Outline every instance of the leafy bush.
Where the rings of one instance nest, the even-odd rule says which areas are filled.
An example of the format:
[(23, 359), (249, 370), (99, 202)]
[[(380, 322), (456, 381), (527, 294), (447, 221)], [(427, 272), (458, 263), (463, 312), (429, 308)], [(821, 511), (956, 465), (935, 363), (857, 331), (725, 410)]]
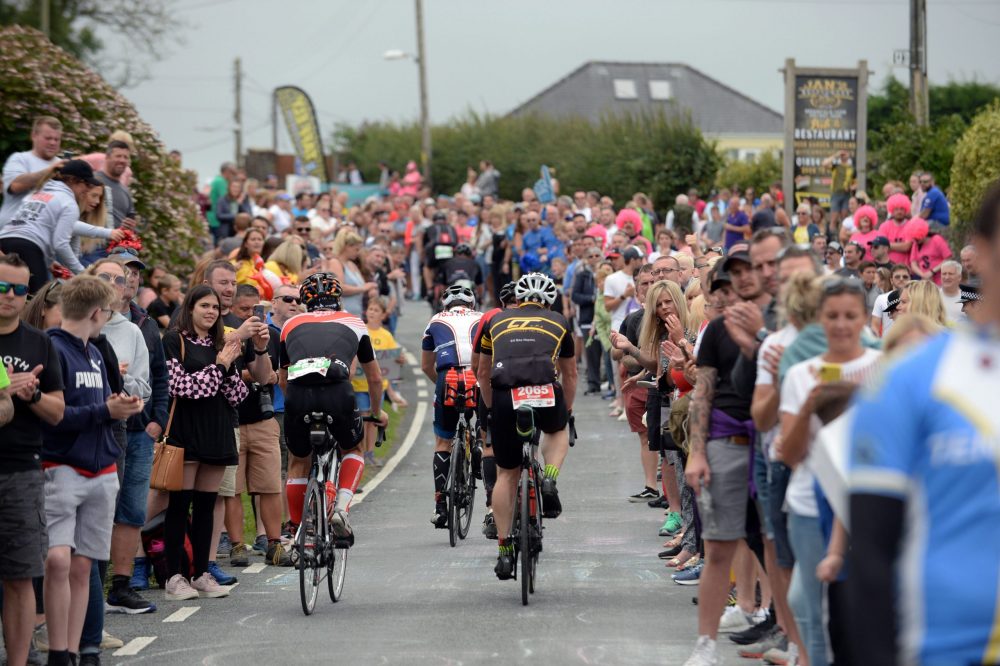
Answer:
[(719, 189), (739, 186), (739, 194), (748, 187), (753, 187), (756, 194), (766, 193), (771, 184), (782, 181), (783, 162), (781, 154), (776, 151), (767, 151), (750, 160), (728, 160), (721, 169), (716, 179), (716, 184)]
[[(713, 147), (686, 118), (669, 118), (662, 113), (627, 116), (609, 116), (594, 125), (582, 118), (556, 119), (538, 115), (515, 117), (483, 116), (473, 113), (432, 128), (433, 150), (432, 173), (436, 190), (455, 193), (465, 181), (467, 166), (477, 168), (481, 159), (490, 159), (501, 172), (500, 196), (518, 200), (522, 188), (532, 186), (539, 176), (539, 165), (548, 164), (561, 184), (561, 193), (570, 195), (572, 189), (597, 190), (622, 204), (640, 190), (650, 196), (658, 210), (672, 206), (674, 197), (694, 186), (706, 191), (714, 181), (720, 160)], [(401, 170), (405, 162), (419, 155), (420, 133), (419, 124), (367, 123), (357, 127), (339, 126), (333, 139), (346, 160), (354, 160), (369, 180), (377, 180), (379, 160)]]
[(951, 224), (954, 231), (954, 238), (963, 239), (971, 229), (971, 223), (983, 193), (991, 183), (1000, 178), (1000, 101), (995, 101), (976, 116), (956, 146), (951, 173)]
[(956, 144), (966, 128), (965, 123), (958, 114), (942, 118), (926, 127), (917, 126), (909, 115), (903, 120), (888, 125), (880, 132), (870, 135), (869, 143), (874, 148), (869, 161), (869, 194), (879, 193), (883, 184), (890, 180), (899, 180), (907, 184), (910, 175), (917, 169), (932, 172), (938, 185), (943, 189), (948, 188)]
[(182, 273), (188, 273), (202, 249), (208, 231), (191, 196), (195, 188), (195, 174), (177, 167), (152, 128), (141, 120), (134, 107), (99, 76), (61, 49), (53, 45), (34, 29), (13, 26), (0, 29), (0, 117), (0, 156), (28, 149), (32, 122), (38, 115), (52, 115), (63, 123), (63, 148), (81, 154), (104, 151), (109, 135), (116, 130), (129, 131), (137, 147), (132, 164), (134, 174), (131, 189), (141, 221), (140, 229), (148, 262)]

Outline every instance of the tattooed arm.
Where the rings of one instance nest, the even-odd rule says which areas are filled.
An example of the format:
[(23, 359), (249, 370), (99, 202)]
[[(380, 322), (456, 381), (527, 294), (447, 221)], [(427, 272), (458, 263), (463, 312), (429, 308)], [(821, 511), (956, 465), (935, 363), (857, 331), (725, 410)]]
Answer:
[(697, 370), (697, 379), (689, 410), (690, 431), (689, 435), (690, 451), (685, 473), (687, 483), (696, 493), (700, 493), (702, 482), (708, 483), (711, 475), (706, 454), (711, 409), (714, 396), (718, 372), (716, 368), (709, 366), (699, 366)]

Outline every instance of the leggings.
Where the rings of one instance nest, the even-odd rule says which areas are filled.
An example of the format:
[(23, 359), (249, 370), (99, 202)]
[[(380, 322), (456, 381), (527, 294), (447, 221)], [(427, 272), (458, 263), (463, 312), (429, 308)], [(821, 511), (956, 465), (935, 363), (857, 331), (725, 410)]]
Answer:
[(165, 550), (168, 578), (178, 574), (186, 574), (181, 569), (181, 557), (186, 529), (188, 510), (192, 505), (190, 535), (193, 554), (193, 578), (197, 578), (207, 571), (210, 554), (213, 526), (213, 515), (217, 492), (208, 492), (192, 490), (170, 491), (165, 526)]

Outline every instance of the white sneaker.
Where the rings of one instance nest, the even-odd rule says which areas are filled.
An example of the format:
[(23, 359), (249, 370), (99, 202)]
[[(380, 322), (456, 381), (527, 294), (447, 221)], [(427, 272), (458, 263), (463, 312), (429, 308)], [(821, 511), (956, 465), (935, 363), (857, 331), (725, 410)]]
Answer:
[(776, 666), (798, 666), (799, 662), (797, 645), (793, 643), (789, 642), (786, 650), (781, 650), (777, 648), (773, 648), (764, 653), (762, 658), (764, 663)]
[(744, 631), (752, 626), (750, 617), (737, 606), (731, 606), (726, 608), (720, 619), (718, 633), (736, 633)]
[(232, 588), (219, 585), (215, 578), (210, 573), (205, 572), (198, 578), (191, 581), (191, 587), (198, 592), (200, 596), (211, 598), (220, 598), (228, 596)]
[(690, 657), (685, 661), (683, 666), (718, 666), (720, 662), (716, 652), (716, 641), (707, 636), (699, 636), (697, 643)]
[(334, 512), (330, 522), (331, 529), (334, 535), (338, 537), (350, 537), (353, 533), (349, 522), (347, 513), (341, 509), (336, 509)]
[(197, 590), (193, 588), (186, 578), (180, 574), (176, 574), (167, 581), (165, 588), (165, 598), (168, 600), (183, 601), (198, 598), (199, 594)]
[(757, 608), (751, 617), (752, 623), (756, 625), (766, 620), (769, 616), (769, 610), (766, 608)]

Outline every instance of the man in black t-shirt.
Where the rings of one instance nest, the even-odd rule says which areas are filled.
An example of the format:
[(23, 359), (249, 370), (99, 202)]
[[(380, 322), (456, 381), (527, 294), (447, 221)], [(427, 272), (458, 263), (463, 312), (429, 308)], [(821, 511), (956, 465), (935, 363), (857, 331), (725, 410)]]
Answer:
[(25, 664), (34, 627), (35, 603), (32, 579), (43, 575), (47, 543), (44, 507), (44, 486), (40, 463), (43, 422), (54, 426), (62, 420), (64, 411), (63, 384), (59, 356), (46, 334), (20, 321), (20, 316), (25, 307), (30, 273), (26, 264), (15, 254), (0, 255), (0, 357), (5, 365), (10, 381), (0, 400), (0, 442), (0, 526), (0, 578), (3, 582), (3, 628), (8, 663)]

